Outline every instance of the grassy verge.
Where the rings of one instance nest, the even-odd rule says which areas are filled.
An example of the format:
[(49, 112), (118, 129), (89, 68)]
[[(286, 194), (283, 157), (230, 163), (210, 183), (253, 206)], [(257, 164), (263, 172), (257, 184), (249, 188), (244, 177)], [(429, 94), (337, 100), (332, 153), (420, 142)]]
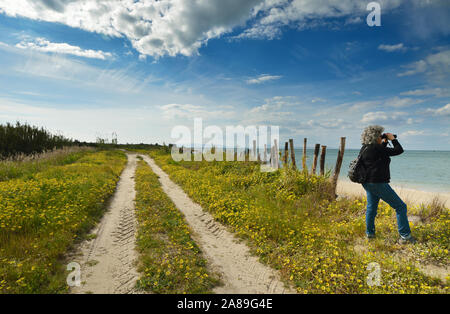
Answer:
[(49, 166), (40, 172), (30, 173), (24, 178), (0, 182), (0, 293), (59, 293), (67, 291), (65, 266), (63, 262), (64, 254), (95, 225), (104, 212), (105, 202), (113, 193), (120, 175), (126, 163), (126, 155), (118, 151), (104, 151), (85, 155), (75, 162), (62, 166)]
[(22, 156), (17, 156), (13, 159), (0, 161), (0, 181), (6, 181), (11, 179), (31, 177), (34, 174), (40, 171), (43, 171), (53, 166), (59, 166), (73, 163), (95, 149), (82, 147), (67, 147), (64, 148), (30, 156), (20, 155)]
[[(392, 254), (397, 258), (401, 258), (405, 261), (418, 262), (426, 265), (431, 264), (445, 267), (449, 265), (448, 254), (450, 247), (449, 239), (450, 237), (450, 220), (449, 209), (436, 199), (428, 204), (408, 205), (408, 217), (415, 216), (414, 222), (410, 222), (413, 235), (419, 240), (415, 245), (402, 246), (397, 243), (398, 237), (395, 210), (383, 201), (380, 202), (378, 213), (376, 220), (377, 234), (377, 238), (367, 243), (367, 249), (388, 254)], [(365, 198), (361, 199), (353, 199), (346, 202), (352, 202), (357, 206), (362, 208), (361, 214), (364, 215), (364, 211), (367, 203)]]
[(202, 256), (200, 250), (190, 236), (191, 232), (182, 215), (162, 189), (157, 177), (145, 162), (140, 161), (136, 173), (136, 210), (139, 227), (138, 232), (137, 244), (140, 255), (140, 261), (139, 270), (142, 274), (137, 286), (143, 289), (157, 293), (190, 293), (210, 293), (212, 289), (218, 282), (216, 275), (209, 272), (206, 267), (206, 261)]
[[(240, 237), (245, 238), (255, 254), (259, 255), (262, 261), (281, 271), (283, 279), (292, 283), (299, 293), (444, 293), (448, 291), (448, 283), (425, 275), (413, 263), (413, 259), (402, 258), (404, 250), (411, 250), (415, 254), (435, 257), (443, 264), (448, 265), (448, 239), (450, 227), (448, 209), (441, 209), (430, 215), (426, 224), (419, 227), (413, 225), (413, 232), (419, 236), (419, 245), (402, 247), (395, 243), (397, 238), (395, 214), (386, 204), (382, 204), (377, 222), (378, 240), (369, 243), (364, 239), (365, 219), (365, 200), (342, 199), (338, 201), (327, 199), (329, 183), (323, 178), (286, 170), (282, 170), (272, 173), (260, 173), (257, 163), (229, 162), (174, 162), (169, 155), (156, 151), (150, 154), (156, 161), (190, 196), (219, 221), (231, 227)], [(371, 275), (370, 263), (377, 263), (380, 267), (380, 285), (369, 285), (367, 279)], [(432, 213), (432, 208), (421, 208), (424, 213)]]

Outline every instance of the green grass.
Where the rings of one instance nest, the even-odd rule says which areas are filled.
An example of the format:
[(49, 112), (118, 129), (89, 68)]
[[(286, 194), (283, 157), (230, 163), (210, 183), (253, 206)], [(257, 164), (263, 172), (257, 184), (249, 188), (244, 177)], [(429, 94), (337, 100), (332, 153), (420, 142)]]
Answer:
[(219, 283), (217, 276), (208, 271), (206, 261), (203, 257), (199, 248), (191, 237), (191, 232), (182, 215), (161, 188), (158, 178), (144, 161), (139, 161), (136, 177), (136, 210), (138, 222), (138, 229), (137, 246), (140, 253), (139, 271), (141, 272), (141, 277), (137, 284), (139, 288), (156, 293), (172, 293), (177, 294), (186, 293), (190, 294), (211, 293), (213, 287)]
[(47, 165), (37, 172), (25, 170), (26, 175), (16, 179), (0, 182), (0, 293), (63, 293), (68, 291), (66, 280), (67, 273), (65, 255), (78, 241), (82, 240), (91, 228), (99, 221), (106, 207), (105, 203), (114, 192), (121, 172), (126, 164), (126, 155), (121, 151), (102, 151), (95, 153), (84, 153), (74, 162), (61, 166)]
[(84, 156), (90, 153), (93, 153), (93, 149), (89, 148), (74, 147), (70, 147), (39, 154), (35, 156), (21, 156), (21, 158), (12, 160), (6, 160), (0, 161), (0, 182), (18, 178), (31, 178), (33, 174), (47, 169), (54, 166), (58, 166), (70, 164), (75, 162)]
[[(430, 205), (423, 208), (410, 208), (410, 212), (420, 212), (427, 217), (427, 223), (412, 227), (413, 233), (420, 239), (416, 246), (401, 246), (396, 243), (398, 236), (396, 229), (395, 212), (385, 204), (381, 203), (376, 223), (378, 238), (370, 243), (365, 238), (365, 200), (351, 199), (334, 200), (329, 198), (331, 185), (327, 179), (285, 169), (272, 173), (260, 173), (258, 163), (238, 162), (174, 162), (168, 154), (153, 150), (151, 155), (176, 183), (180, 184), (188, 194), (217, 220), (228, 226), (248, 242), (253, 251), (264, 262), (279, 270), (284, 280), (294, 285), (299, 293), (447, 293), (449, 283), (423, 274), (414, 262), (421, 261), (417, 256), (424, 256), (423, 260), (448, 266), (448, 258), (450, 221), (448, 209), (441, 207), (437, 209)], [(372, 262), (379, 263), (381, 271), (381, 286), (371, 286), (367, 284), (368, 266)]]

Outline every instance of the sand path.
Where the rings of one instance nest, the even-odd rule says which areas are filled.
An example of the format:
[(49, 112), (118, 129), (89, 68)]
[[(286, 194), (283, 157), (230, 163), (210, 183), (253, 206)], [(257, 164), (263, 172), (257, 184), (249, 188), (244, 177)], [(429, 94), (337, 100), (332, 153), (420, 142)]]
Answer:
[(98, 226), (90, 233), (97, 236), (94, 240), (84, 241), (79, 247), (81, 258), (74, 258), (81, 266), (81, 286), (72, 288), (71, 293), (120, 294), (132, 293), (136, 292), (134, 288), (137, 280), (139, 276), (135, 268), (135, 263), (137, 259), (137, 253), (135, 250), (135, 242), (136, 222), (134, 212), (135, 209), (134, 204), (135, 195), (134, 176), (137, 164), (137, 159), (135, 154), (127, 154), (128, 160), (127, 166), (122, 173), (115, 192), (108, 209)]
[(152, 169), (159, 177), (160, 182), (164, 191), (172, 200), (176, 206), (185, 216), (187, 222), (193, 231), (193, 238), (201, 248), (204, 255), (213, 269), (221, 274), (224, 285), (215, 289), (214, 292), (228, 294), (228, 293), (255, 294), (280, 293), (295, 293), (292, 289), (286, 288), (279, 278), (277, 271), (260, 263), (257, 257), (251, 255), (249, 249), (244, 243), (240, 242), (222, 225), (214, 220), (212, 216), (203, 210), (200, 205), (194, 203), (180, 187), (170, 180), (168, 176), (152, 159), (147, 156), (142, 156)]

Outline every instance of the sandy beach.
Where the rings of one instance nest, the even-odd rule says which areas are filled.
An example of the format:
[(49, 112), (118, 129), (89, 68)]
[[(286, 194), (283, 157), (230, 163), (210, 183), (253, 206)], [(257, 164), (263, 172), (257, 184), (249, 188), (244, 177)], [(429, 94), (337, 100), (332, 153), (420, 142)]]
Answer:
[[(444, 193), (423, 191), (392, 185), (392, 187), (403, 200), (408, 204), (415, 204), (428, 203), (432, 201), (436, 196), (445, 203), (446, 207), (450, 207), (450, 193)], [(344, 195), (357, 196), (361, 195), (365, 196), (366, 194), (361, 184), (354, 183), (350, 181), (343, 180), (339, 180), (337, 187), (337, 195)]]

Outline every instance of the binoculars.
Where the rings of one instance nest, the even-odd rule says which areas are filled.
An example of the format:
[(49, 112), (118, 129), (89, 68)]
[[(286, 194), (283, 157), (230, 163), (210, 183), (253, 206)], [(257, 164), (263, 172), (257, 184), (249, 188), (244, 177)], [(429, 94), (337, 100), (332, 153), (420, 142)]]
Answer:
[[(387, 139), (387, 137), (386, 133), (383, 133), (381, 137), (383, 138), (381, 139)], [(393, 135), (396, 140), (397, 136), (396, 133), (395, 135), (394, 133)]]

